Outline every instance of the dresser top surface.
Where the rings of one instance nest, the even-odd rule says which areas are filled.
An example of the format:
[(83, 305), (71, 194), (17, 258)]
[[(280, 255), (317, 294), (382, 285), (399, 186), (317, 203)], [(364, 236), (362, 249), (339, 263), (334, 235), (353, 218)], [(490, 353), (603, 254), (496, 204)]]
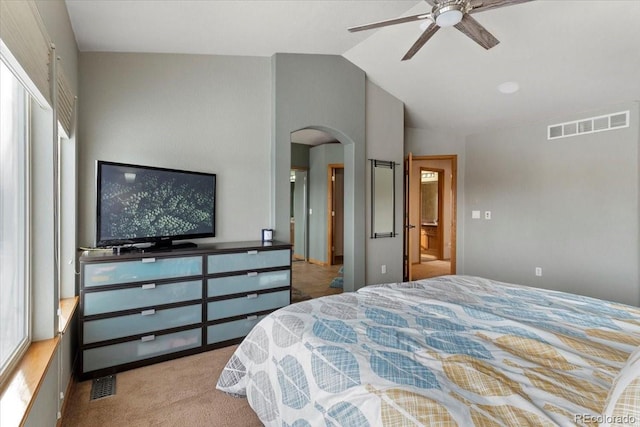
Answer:
[(245, 250), (266, 250), (289, 249), (293, 246), (290, 243), (278, 241), (268, 242), (258, 241), (223, 242), (215, 243), (198, 243), (198, 246), (194, 248), (168, 249), (159, 251), (146, 248), (137, 249), (117, 254), (109, 250), (83, 251), (80, 257), (80, 262), (89, 262), (96, 261), (138, 259), (148, 257), (179, 256), (204, 255), (209, 254), (233, 252), (239, 252)]

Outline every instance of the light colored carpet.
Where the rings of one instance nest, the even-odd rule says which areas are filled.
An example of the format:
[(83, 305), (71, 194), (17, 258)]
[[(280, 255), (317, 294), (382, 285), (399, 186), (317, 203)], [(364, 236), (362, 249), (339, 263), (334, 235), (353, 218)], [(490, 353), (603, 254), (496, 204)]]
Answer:
[(215, 389), (215, 385), (224, 366), (237, 346), (236, 345), (116, 374), (116, 395), (90, 401), (91, 380), (75, 384), (69, 398), (69, 402), (62, 421), (63, 427), (88, 426), (113, 427), (132, 426), (179, 426), (190, 427), (209, 426), (214, 427), (263, 426), (244, 398), (231, 397)]

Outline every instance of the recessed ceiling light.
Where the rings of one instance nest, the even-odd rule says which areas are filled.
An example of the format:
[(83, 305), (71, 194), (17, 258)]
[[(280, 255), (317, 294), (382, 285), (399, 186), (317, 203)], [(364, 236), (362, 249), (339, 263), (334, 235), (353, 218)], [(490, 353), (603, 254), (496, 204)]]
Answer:
[(519, 85), (517, 82), (509, 81), (510, 82), (505, 82), (499, 85), (498, 88), (499, 91), (504, 94), (512, 94), (518, 91), (519, 89)]

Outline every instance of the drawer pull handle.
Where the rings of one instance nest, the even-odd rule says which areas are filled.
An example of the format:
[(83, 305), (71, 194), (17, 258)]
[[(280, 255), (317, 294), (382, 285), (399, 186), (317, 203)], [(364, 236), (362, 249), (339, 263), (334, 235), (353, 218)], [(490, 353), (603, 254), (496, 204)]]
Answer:
[(249, 255), (257, 255), (258, 253), (258, 251), (256, 250), (251, 250), (246, 253)]
[(258, 272), (248, 272), (247, 275), (249, 277), (254, 277), (258, 275)]
[(156, 258), (142, 258), (142, 263), (154, 263), (156, 260)]
[(142, 342), (147, 342), (155, 340), (155, 335), (150, 335), (148, 336), (143, 336), (141, 339)]
[(147, 310), (143, 310), (141, 313), (142, 316), (147, 316), (156, 314), (155, 313), (155, 309), (151, 309)]
[(250, 315), (248, 316), (247, 316), (246, 320), (252, 321), (257, 319), (258, 316), (256, 315)]
[(155, 283), (150, 283), (152, 284), (146, 284), (142, 285), (142, 289), (144, 290), (148, 290), (153, 289), (157, 286), (156, 285)]
[(249, 300), (250, 299), (258, 298), (258, 294), (256, 293), (252, 293), (254, 294), (249, 294), (246, 296)]

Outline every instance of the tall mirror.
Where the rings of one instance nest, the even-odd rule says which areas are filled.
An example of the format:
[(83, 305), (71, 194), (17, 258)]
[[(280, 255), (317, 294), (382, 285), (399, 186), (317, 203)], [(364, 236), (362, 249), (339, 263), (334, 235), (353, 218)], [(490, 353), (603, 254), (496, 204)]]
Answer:
[(371, 159), (371, 238), (396, 237), (395, 226), (395, 163), (390, 161), (377, 160)]

